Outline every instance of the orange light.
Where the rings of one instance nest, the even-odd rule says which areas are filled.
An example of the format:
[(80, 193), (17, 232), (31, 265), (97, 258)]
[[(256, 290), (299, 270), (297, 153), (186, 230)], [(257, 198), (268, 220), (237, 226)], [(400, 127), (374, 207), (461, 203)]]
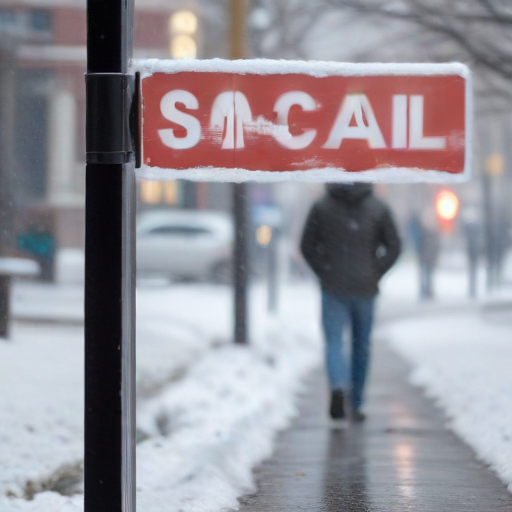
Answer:
[(149, 204), (157, 204), (161, 202), (162, 192), (162, 183), (158, 181), (141, 180), (140, 185), (141, 198), (142, 202)]
[(499, 154), (492, 154), (487, 157), (486, 162), (486, 167), (487, 173), (493, 176), (497, 176), (503, 173), (503, 157)]
[(439, 192), (436, 198), (436, 211), (441, 220), (448, 221), (452, 221), (456, 216), (458, 212), (459, 205), (459, 201), (456, 195), (452, 192), (448, 190), (443, 190)]
[(270, 226), (266, 225), (261, 225), (256, 231), (256, 239), (259, 245), (264, 247), (269, 245), (271, 241), (272, 237), (272, 229)]

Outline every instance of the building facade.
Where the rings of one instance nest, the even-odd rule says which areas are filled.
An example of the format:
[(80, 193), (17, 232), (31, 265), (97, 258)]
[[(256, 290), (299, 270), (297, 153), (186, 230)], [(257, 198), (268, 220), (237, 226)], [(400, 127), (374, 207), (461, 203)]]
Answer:
[[(84, 75), (86, 71), (86, 0), (0, 0), (0, 54), (2, 74), (10, 80), (0, 79), (1, 94), (11, 114), (2, 116), (4, 164), (0, 166), (0, 184), (8, 184), (12, 204), (11, 215), (15, 218), (13, 238), (33, 230), (50, 234), (58, 247), (82, 247), (84, 242), (85, 138), (85, 86)], [(222, 42), (218, 40), (223, 17), (216, 6), (202, 6), (197, 2), (173, 0), (137, 0), (134, 24), (134, 58), (206, 57), (223, 55)], [(222, 185), (213, 186), (178, 183), (141, 182), (139, 195), (143, 206), (219, 207), (228, 197)]]

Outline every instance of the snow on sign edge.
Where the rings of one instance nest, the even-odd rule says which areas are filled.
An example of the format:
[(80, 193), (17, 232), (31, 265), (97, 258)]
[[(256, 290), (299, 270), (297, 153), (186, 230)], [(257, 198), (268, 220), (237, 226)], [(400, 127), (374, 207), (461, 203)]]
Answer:
[(246, 74), (303, 74), (317, 77), (338, 76), (461, 76), (465, 81), (465, 148), (464, 169), (462, 173), (456, 174), (433, 170), (402, 168), (384, 168), (353, 172), (348, 172), (341, 168), (325, 168), (296, 171), (251, 171), (244, 169), (209, 167), (202, 167), (186, 169), (172, 169), (146, 166), (144, 162), (136, 172), (139, 178), (151, 180), (170, 180), (183, 179), (191, 181), (228, 182), (244, 182), (248, 181), (269, 182), (295, 181), (302, 182), (369, 182), (396, 183), (443, 182), (458, 183), (468, 181), (471, 175), (472, 142), (473, 130), (473, 102), (471, 70), (466, 65), (458, 62), (446, 63), (348, 63), (321, 61), (275, 60), (265, 59), (229, 60), (215, 58), (202, 60), (194, 59), (133, 59), (130, 64), (130, 73), (139, 73), (142, 79), (157, 73), (173, 74), (183, 72), (215, 72)]
[(133, 59), (131, 68), (135, 72), (140, 72), (142, 79), (156, 73), (162, 73), (171, 74), (183, 72), (215, 72), (264, 75), (271, 74), (303, 74), (316, 77), (339, 76), (375, 76), (384, 75), (409, 76), (413, 75), (422, 76), (458, 75), (466, 79), (470, 78), (470, 69), (461, 63), (348, 63), (321, 61), (278, 60), (264, 59), (230, 60), (220, 59), (207, 59), (203, 60), (191, 59), (162, 60), (158, 59)]

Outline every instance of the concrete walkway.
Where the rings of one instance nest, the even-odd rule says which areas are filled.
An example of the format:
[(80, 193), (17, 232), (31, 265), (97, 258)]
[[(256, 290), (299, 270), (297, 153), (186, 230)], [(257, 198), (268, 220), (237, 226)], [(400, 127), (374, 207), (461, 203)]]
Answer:
[(274, 456), (256, 469), (257, 493), (242, 498), (240, 512), (400, 512), (404, 511), (425, 512), (496, 512), (512, 511), (512, 496), (494, 474), (475, 458), (474, 452), (445, 427), (445, 418), (421, 392), (407, 383), (408, 368), (382, 341), (374, 340), (374, 359), (366, 409), (369, 419), (363, 424), (350, 424), (342, 428), (334, 428), (327, 417), (327, 391), (323, 375), (316, 373), (300, 403), (300, 416), (289, 430), (280, 435), (277, 441)]

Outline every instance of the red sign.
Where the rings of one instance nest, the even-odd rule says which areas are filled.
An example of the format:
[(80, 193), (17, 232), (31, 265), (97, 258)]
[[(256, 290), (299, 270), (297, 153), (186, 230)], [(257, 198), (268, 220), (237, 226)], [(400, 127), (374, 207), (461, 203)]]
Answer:
[(468, 70), (463, 65), (361, 65), (359, 74), (356, 65), (325, 63), (327, 71), (318, 64), (297, 63), (288, 65), (295, 72), (281, 73), (274, 71), (287, 65), (273, 60), (266, 74), (263, 60), (253, 69), (250, 62), (198, 61), (195, 71), (181, 70), (179, 61), (160, 65), (166, 72), (159, 72), (158, 67), (142, 79), (142, 162), (146, 171), (173, 170), (172, 178), (219, 179), (238, 181), (249, 179), (287, 179), (287, 171), (306, 171), (304, 178), (325, 181), (358, 179), (365, 174), (372, 180), (392, 181), (415, 176), (415, 180), (442, 180), (441, 174), (458, 177), (467, 174), (469, 142)]

